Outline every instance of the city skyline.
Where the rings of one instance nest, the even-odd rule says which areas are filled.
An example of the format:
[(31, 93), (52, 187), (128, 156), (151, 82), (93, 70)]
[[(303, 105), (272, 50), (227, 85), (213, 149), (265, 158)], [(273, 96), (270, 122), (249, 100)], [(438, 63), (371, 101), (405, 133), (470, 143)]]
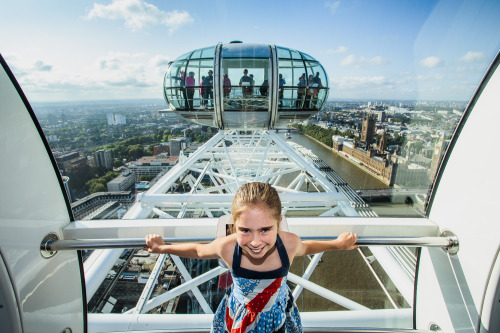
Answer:
[(144, 99), (162, 99), (162, 79), (168, 63), (186, 52), (202, 47), (238, 40), (245, 42), (274, 44), (306, 52), (321, 62), (329, 74), (330, 100), (362, 99), (383, 100), (469, 100), (491, 61), (498, 51), (498, 40), (500, 4), (494, 1), (404, 1), (395, 3), (390, 1), (323, 1), (305, 4), (298, 2), (252, 2), (253, 6), (244, 3), (220, 1), (164, 2), (135, 0), (53, 2), (51, 6), (30, 0), (21, 2), (6, 3), (0, 16), (0, 28), (10, 33), (0, 36), (0, 52), (15, 75), (30, 102), (49, 102), (139, 98)]

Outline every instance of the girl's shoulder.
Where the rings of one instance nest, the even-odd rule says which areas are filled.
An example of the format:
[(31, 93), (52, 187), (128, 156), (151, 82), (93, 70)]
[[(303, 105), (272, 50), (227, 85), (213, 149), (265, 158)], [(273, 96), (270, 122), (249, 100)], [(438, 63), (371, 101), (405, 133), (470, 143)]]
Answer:
[(297, 252), (297, 251), (300, 247), (301, 243), (301, 240), (299, 236), (293, 233), (288, 232), (284, 231), (279, 231), (278, 233), (289, 256), (293, 259), (293, 258)]
[(220, 238), (216, 239), (219, 248), (220, 254), (219, 253), (221, 259), (223, 259), (226, 264), (231, 268), (232, 266), (232, 260), (235, 247), (236, 243), (236, 234), (232, 234), (225, 237)]

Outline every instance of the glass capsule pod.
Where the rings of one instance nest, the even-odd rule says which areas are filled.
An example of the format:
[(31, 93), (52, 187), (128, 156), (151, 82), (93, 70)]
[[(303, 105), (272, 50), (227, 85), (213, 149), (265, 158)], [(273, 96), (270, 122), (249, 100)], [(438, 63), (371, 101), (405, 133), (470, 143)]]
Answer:
[(329, 90), (327, 73), (319, 62), (307, 54), (293, 49), (273, 45), (232, 42), (195, 50), (185, 54), (170, 63), (164, 78), (164, 96), (170, 108), (181, 117), (198, 124), (223, 129), (238, 129), (245, 130), (283, 128), (306, 119), (318, 112), (326, 102)]

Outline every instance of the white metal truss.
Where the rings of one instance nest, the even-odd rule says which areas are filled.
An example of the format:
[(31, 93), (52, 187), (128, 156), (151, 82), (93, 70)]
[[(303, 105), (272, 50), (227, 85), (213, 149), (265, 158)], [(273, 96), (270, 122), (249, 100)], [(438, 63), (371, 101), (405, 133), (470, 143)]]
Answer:
[[(146, 192), (138, 195), (137, 201), (122, 218), (126, 220), (149, 219), (173, 219), (191, 221), (195, 219), (211, 219), (230, 214), (232, 198), (237, 189), (244, 183), (256, 181), (271, 183), (279, 191), (283, 209), (283, 215), (317, 217), (377, 216), (362, 201), (350, 187), (331, 170), (323, 171), (312, 153), (285, 140), (277, 133), (266, 131), (247, 133), (231, 130), (220, 131), (188, 158), (181, 157), (178, 163)], [(132, 315), (136, 318), (186, 292), (191, 292), (206, 315), (213, 313), (197, 286), (227, 271), (222, 267), (218, 267), (193, 278), (178, 256), (170, 256), (182, 275), (184, 283), (161, 295), (150, 298), (159, 272), (167, 256), (161, 255), (136, 306), (122, 315), (123, 321), (129, 321)], [(289, 280), (297, 286), (292, 294), (297, 298), (304, 288), (347, 308), (359, 312), (359, 320), (374, 318), (366, 307), (308, 280), (322, 257), (319, 253), (313, 257), (302, 277), (289, 273)], [(84, 264), (88, 299), (91, 298), (121, 253), (121, 250), (99, 250), (94, 252)], [(395, 262), (389, 251), (379, 248), (376, 255), (378, 260), (390, 263), (397, 279), (393, 281), (410, 305), (413, 296), (410, 290), (413, 282)], [(411, 312), (404, 309), (395, 318), (411, 321)], [(89, 316), (91, 322), (97, 317)], [(116, 318), (112, 321), (121, 321)]]
[[(229, 214), (232, 196), (243, 183), (255, 181), (266, 182), (275, 186), (282, 195), (284, 213), (292, 211), (319, 210), (331, 216), (347, 216), (355, 214), (349, 199), (339, 191), (324, 173), (315, 168), (312, 161), (302, 156), (276, 134), (265, 131), (258, 131), (245, 135), (232, 131), (220, 132), (187, 159), (179, 163), (147, 192), (140, 195), (138, 199), (141, 205), (142, 214), (151, 217), (211, 217)], [(341, 208), (339, 206), (341, 202), (348, 203)], [(312, 192), (304, 197), (304, 191)]]

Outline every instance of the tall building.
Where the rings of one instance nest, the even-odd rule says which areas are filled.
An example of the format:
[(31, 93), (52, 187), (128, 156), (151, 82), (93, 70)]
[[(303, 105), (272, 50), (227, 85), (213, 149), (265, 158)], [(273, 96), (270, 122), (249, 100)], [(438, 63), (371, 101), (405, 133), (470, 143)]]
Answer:
[(115, 114), (115, 125), (122, 125), (126, 124), (126, 116), (119, 114)]
[(363, 117), (361, 136), (361, 142), (365, 142), (367, 146), (372, 143), (374, 139), (375, 129), (375, 120), (372, 114), (365, 114)]
[(382, 122), (384, 122), (386, 118), (386, 114), (384, 110), (375, 110), (374, 113), (376, 115), (377, 119), (377, 121)]
[(96, 166), (100, 167), (104, 167), (104, 168), (109, 170), (113, 168), (113, 162), (112, 155), (111, 151), (107, 150), (99, 150), (94, 153), (94, 155)]
[(70, 178), (66, 176), (62, 176), (62, 179), (66, 193), (70, 203), (72, 202), (71, 191), (70, 193), (69, 184)]
[(174, 138), (170, 140), (170, 155), (173, 156), (179, 156), (181, 151), (185, 149), (186, 147), (186, 138), (184, 137), (180, 138)]
[(384, 153), (387, 146), (387, 137), (385, 133), (383, 133), (379, 143), (378, 146), (378, 152), (382, 154), (383, 153)]
[(126, 116), (119, 114), (113, 114), (109, 113), (111, 114), (107, 114), (107, 119), (108, 125), (121, 125), (126, 124)]
[(445, 140), (445, 134), (443, 133), (435, 147), (433, 152), (431, 165), (430, 172), (429, 176), (431, 180), (434, 179), (435, 176), (439, 167), (441, 159), (446, 151), (447, 148), (449, 144), (449, 140)]

